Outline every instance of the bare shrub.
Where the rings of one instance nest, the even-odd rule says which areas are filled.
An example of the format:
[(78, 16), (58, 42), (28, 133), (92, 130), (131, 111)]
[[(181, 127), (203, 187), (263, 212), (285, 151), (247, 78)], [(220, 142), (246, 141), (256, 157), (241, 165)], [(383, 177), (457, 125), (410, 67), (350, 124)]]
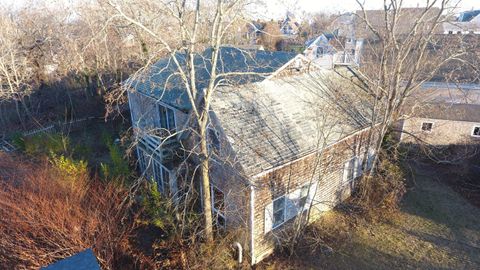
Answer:
[(406, 191), (406, 187), (405, 172), (398, 160), (392, 160), (388, 158), (383, 153), (383, 158), (380, 158), (376, 174), (363, 177), (358, 183), (357, 189), (354, 195), (350, 201), (351, 205), (365, 215), (365, 218), (370, 218), (374, 219), (386, 216), (393, 213), (399, 209), (400, 202)]
[[(95, 179), (89, 179), (87, 173), (70, 175), (61, 173), (46, 160), (34, 164), (28, 163), (22, 160), (5, 156), (0, 156), (0, 168), (7, 170), (0, 171), (0, 264), (7, 269), (16, 269), (20, 268), (33, 269), (47, 265), (57, 260), (74, 254), (87, 248), (93, 248), (98, 259), (104, 269), (117, 269), (121, 266), (129, 265), (141, 259), (128, 242), (136, 226), (134, 220), (130, 213), (131, 204), (124, 201), (128, 194), (127, 190), (116, 185), (103, 183)], [(69, 177), (76, 177), (75, 181), (70, 181), (71, 185), (62, 184)]]

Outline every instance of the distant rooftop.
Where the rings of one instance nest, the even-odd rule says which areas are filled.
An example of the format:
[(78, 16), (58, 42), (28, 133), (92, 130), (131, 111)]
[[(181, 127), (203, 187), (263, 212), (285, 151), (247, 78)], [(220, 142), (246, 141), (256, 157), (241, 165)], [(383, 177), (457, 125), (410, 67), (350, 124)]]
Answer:
[(469, 11), (461, 12), (458, 18), (458, 21), (461, 22), (468, 22), (472, 20), (474, 18), (480, 14), (480, 10), (471, 10), (473, 11)]
[(442, 103), (444, 104), (436, 103), (427, 103), (417, 107), (414, 112), (415, 116), (423, 118), (436, 119), (456, 121), (476, 122), (480, 122), (480, 105), (470, 104), (452, 104)]

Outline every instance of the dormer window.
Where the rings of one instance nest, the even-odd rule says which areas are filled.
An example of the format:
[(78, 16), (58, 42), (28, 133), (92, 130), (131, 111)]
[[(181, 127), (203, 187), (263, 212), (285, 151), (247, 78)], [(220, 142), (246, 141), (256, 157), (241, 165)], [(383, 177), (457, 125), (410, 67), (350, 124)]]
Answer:
[(167, 130), (173, 133), (176, 129), (175, 115), (173, 110), (169, 108), (159, 104), (158, 106), (160, 122), (160, 128)]

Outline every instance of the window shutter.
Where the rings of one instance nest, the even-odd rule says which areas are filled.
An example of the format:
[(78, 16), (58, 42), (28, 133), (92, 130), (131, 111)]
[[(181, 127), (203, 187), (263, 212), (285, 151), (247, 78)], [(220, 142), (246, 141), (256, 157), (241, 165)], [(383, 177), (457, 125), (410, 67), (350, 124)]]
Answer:
[(273, 202), (272, 202), (265, 207), (265, 213), (264, 228), (265, 234), (272, 230), (273, 220)]

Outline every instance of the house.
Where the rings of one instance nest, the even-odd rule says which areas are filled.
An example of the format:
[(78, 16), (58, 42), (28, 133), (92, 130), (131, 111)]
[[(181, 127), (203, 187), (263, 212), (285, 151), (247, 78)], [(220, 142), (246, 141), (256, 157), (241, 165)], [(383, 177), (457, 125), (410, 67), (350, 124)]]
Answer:
[[(431, 25), (435, 20), (436, 16), (440, 13), (440, 9), (435, 7), (429, 9), (425, 15), (425, 8), (419, 8), (404, 8), (403, 7), (397, 18), (395, 33), (396, 37), (400, 39), (405, 36), (411, 33), (411, 30), (414, 26), (417, 19), (422, 17), (422, 24), (417, 26), (419, 31), (429, 32)], [(384, 34), (385, 28), (385, 10), (382, 9), (378, 10), (357, 10), (356, 15), (354, 20), (355, 28), (354, 30), (356, 39), (368, 40), (372, 42), (378, 41), (378, 36), (372, 31), (370, 27), (378, 31), (380, 35)], [(436, 34), (439, 34), (443, 30), (438, 29)]]
[(319, 36), (306, 42), (306, 48), (304, 51), (304, 55), (321, 67), (332, 68), (336, 65), (358, 65), (358, 51), (361, 49), (355, 44), (353, 39), (346, 38), (338, 36), (338, 30), (331, 33), (323, 33)]
[(456, 21), (451, 21), (443, 23), (443, 34), (448, 35), (459, 34), (463, 35), (470, 34), (476, 34), (474, 35), (480, 34), (480, 10), (474, 10), (470, 11), (461, 12), (459, 16)]
[(265, 27), (265, 22), (263, 22), (259, 20), (255, 21), (248, 22), (245, 26), (245, 29), (243, 29), (245, 39), (249, 45), (254, 45), (258, 44), (258, 42), (262, 34)]
[[(409, 104), (409, 108), (400, 124), (402, 132), (401, 135), (401, 141), (405, 143), (415, 143), (419, 141), (435, 147), (458, 145), (476, 145), (480, 143), (480, 85), (468, 84), (426, 83), (422, 87), (413, 97), (417, 102)], [(421, 103), (417, 103), (420, 99)]]
[(286, 16), (283, 20), (279, 21), (280, 32), (287, 38), (290, 38), (294, 39), (299, 35), (300, 31), (300, 24), (297, 20), (294, 14), (290, 12), (287, 12)]
[[(304, 219), (310, 216), (309, 221), (338, 204), (350, 195), (358, 178), (364, 170), (368, 170), (375, 153), (369, 146), (375, 139), (370, 130), (371, 124), (369, 120), (371, 98), (351, 82), (359, 78), (351, 68), (344, 67), (334, 70), (321, 69), (312, 64), (303, 56), (282, 52), (248, 51), (230, 47), (221, 47), (219, 72), (227, 71), (237, 74), (217, 89), (211, 103), (208, 137), (211, 165), (209, 169), (213, 210), (216, 228), (239, 231), (238, 240), (246, 250), (252, 265), (271, 254), (281, 238), (282, 232), (295, 220)], [(141, 77), (132, 79), (126, 84), (134, 130), (138, 141), (137, 152), (141, 170), (147, 177), (158, 184), (160, 191), (177, 197), (186, 188), (191, 188), (190, 178), (181, 177), (189, 172), (186, 162), (196, 167), (195, 160), (186, 160), (179, 150), (179, 145), (192, 145), (189, 127), (190, 105), (171, 59), (167, 58), (159, 61)], [(210, 79), (206, 71), (211, 64), (205, 60), (212, 51), (208, 50), (194, 58), (197, 64), (198, 88), (202, 88)], [(260, 74), (242, 75), (240, 73), (254, 71)]]

